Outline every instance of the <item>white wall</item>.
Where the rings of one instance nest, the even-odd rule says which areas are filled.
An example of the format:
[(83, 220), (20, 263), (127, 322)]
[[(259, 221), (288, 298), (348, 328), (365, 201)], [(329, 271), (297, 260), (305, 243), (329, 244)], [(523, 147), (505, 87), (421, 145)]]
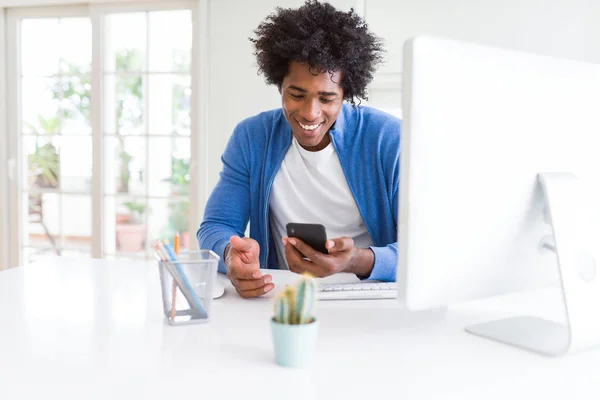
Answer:
[(600, 3), (596, 0), (468, 0), (457, 1), (437, 0), (396, 0), (392, 2), (385, 0), (368, 0), (366, 14), (370, 24), (387, 40), (390, 55), (388, 64), (382, 68), (382, 72), (400, 72), (402, 63), (402, 43), (408, 38), (417, 34), (428, 34), (555, 56), (596, 62), (600, 62), (600, 22)]
[[(370, 100), (367, 104), (385, 108), (401, 108), (402, 45), (406, 39), (417, 34), (428, 34), (550, 55), (600, 63), (600, 1), (592, 0), (353, 0), (330, 2), (345, 10), (352, 6), (359, 12), (363, 11), (370, 28), (385, 40), (387, 52), (386, 63), (381, 66), (370, 91)], [(213, 0), (210, 4), (210, 122), (210, 155), (208, 174), (211, 188), (217, 180), (221, 168), (220, 157), (232, 129), (240, 119), (280, 105), (276, 89), (265, 85), (262, 76), (257, 76), (249, 37), (252, 31), (264, 17), (274, 10), (275, 6), (293, 7), (302, 4), (303, 0), (265, 0), (259, 1), (233, 0)]]
[[(388, 52), (387, 62), (380, 70), (380, 79), (387, 77), (398, 77), (402, 71), (402, 47), (405, 40), (418, 34), (427, 34), (554, 56), (598, 63), (600, 58), (600, 2), (596, 0), (465, 0), (458, 1), (436, 0), (366, 0), (366, 17), (373, 30), (385, 39)], [(399, 79), (394, 83), (398, 85)]]
[[(7, 268), (8, 262), (8, 225), (7, 190), (7, 161), (6, 146), (7, 142), (6, 133), (7, 126), (6, 107), (6, 98), (4, 94), (6, 93), (6, 70), (4, 62), (0, 62), (0, 270)], [(6, 60), (5, 38), (4, 34), (5, 30), (5, 15), (4, 10), (0, 7), (0, 60)]]
[[(260, 112), (280, 106), (280, 99), (276, 86), (266, 86), (263, 75), (258, 75), (254, 57), (252, 44), (247, 38), (254, 36), (252, 32), (267, 15), (275, 11), (276, 7), (296, 7), (303, 4), (304, 0), (263, 0), (259, 1), (233, 0), (213, 0), (210, 4), (210, 55), (209, 76), (210, 81), (209, 112), (209, 133), (210, 159), (208, 165), (209, 187), (212, 188), (217, 181), (221, 166), (220, 157), (230, 135), (236, 124), (241, 120)], [(346, 10), (359, 3), (355, 0), (331, 0), (331, 4)]]

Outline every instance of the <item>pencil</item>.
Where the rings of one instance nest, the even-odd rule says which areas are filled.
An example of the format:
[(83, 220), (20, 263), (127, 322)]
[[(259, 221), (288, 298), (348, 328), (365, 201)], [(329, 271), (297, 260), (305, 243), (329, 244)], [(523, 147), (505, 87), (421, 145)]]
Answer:
[(158, 244), (155, 244), (151, 247), (153, 247), (155, 251), (155, 255), (158, 256), (160, 262), (161, 261), (168, 261), (168, 257), (160, 248)]
[[(172, 289), (172, 299), (171, 316), (171, 320), (174, 320), (176, 315), (176, 300), (177, 286), (175, 280), (173, 280)], [(175, 255), (178, 255), (179, 251), (179, 247), (180, 237), (179, 232), (176, 232), (174, 239), (173, 244)]]
[(180, 236), (179, 232), (176, 232), (174, 239), (173, 248), (176, 255), (178, 255), (179, 251), (180, 241)]

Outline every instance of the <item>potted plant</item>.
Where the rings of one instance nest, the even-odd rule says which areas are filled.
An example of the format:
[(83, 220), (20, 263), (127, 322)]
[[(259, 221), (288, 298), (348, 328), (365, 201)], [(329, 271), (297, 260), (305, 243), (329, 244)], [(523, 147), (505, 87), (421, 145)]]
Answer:
[(53, 133), (58, 126), (58, 117), (46, 118), (39, 116), (38, 119), (41, 129), (37, 129), (30, 124), (30, 128), (38, 132), (39, 136), (36, 136), (34, 152), (28, 155), (28, 211), (29, 223), (36, 222), (41, 225), (56, 254), (60, 256), (61, 252), (55, 240), (55, 236), (51, 234), (46, 224), (44, 217), (44, 209), (43, 194), (40, 188), (50, 188), (54, 189), (59, 187), (60, 177), (60, 158), (57, 149), (52, 143)]
[(312, 313), (316, 300), (316, 284), (314, 278), (305, 274), (295, 286), (287, 286), (283, 292), (276, 296), (274, 307), (274, 315), (271, 321), (272, 335), (274, 347), (275, 360), (278, 365), (289, 367), (304, 367), (311, 363), (315, 351), (318, 332), (318, 322)]
[(171, 190), (174, 195), (186, 195), (189, 193), (189, 189), (190, 173), (189, 175), (190, 165), (189, 160), (184, 159), (175, 157), (172, 157), (171, 164), (172, 173), (171, 177), (166, 179), (168, 181), (171, 183), (172, 188)]
[(133, 158), (124, 148), (124, 140), (121, 135), (119, 138), (119, 153), (120, 163), (119, 178), (117, 190), (120, 193), (129, 193), (130, 169), (130, 163)]
[(59, 127), (59, 118), (55, 116), (48, 118), (38, 115), (38, 122), (39, 127), (29, 123), (29, 129), (37, 134), (35, 138), (35, 145), (34, 152), (28, 156), (29, 183), (30, 187), (49, 188), (59, 188), (60, 159), (58, 151), (56, 147), (52, 142), (55, 133)]
[(128, 211), (128, 218), (116, 224), (116, 234), (117, 246), (120, 251), (133, 253), (144, 250), (146, 230), (144, 222), (144, 217), (146, 210), (146, 205), (147, 204), (135, 201), (123, 202), (123, 205)]

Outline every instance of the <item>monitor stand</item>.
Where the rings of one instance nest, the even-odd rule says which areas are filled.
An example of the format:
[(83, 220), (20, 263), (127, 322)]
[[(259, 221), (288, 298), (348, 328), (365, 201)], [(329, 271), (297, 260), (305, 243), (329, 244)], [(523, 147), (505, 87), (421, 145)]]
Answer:
[(470, 326), (466, 328), (467, 332), (500, 342), (549, 356), (559, 356), (600, 346), (600, 272), (597, 265), (600, 243), (600, 214), (600, 201), (594, 201), (595, 196), (589, 196), (583, 184), (571, 173), (540, 173), (538, 179), (544, 194), (547, 216), (552, 227), (554, 238), (554, 250), (557, 256), (561, 284), (566, 312), (567, 325), (530, 316), (517, 317)]

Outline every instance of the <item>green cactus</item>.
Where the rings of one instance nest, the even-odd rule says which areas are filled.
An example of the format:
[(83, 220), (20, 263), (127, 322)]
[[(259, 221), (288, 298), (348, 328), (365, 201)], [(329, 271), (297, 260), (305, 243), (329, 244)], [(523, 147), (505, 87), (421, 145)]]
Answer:
[(284, 296), (278, 296), (275, 301), (275, 319), (278, 323), (289, 324), (289, 315), (290, 307), (289, 300)]
[(287, 319), (289, 324), (297, 324), (295, 309), (296, 298), (295, 297), (295, 289), (291, 286), (286, 286), (285, 291), (284, 289), (283, 295), (286, 299), (286, 301), (289, 306)]
[(312, 313), (316, 299), (316, 284), (313, 278), (306, 274), (294, 287), (288, 286), (276, 297), (274, 307), (274, 318), (276, 322), (286, 324), (305, 324), (310, 323), (314, 320)]
[(297, 284), (296, 291), (296, 305), (295, 312), (298, 324), (306, 324), (311, 322), (313, 318), (312, 315), (312, 310), (315, 302), (316, 288), (314, 280), (304, 278)]

